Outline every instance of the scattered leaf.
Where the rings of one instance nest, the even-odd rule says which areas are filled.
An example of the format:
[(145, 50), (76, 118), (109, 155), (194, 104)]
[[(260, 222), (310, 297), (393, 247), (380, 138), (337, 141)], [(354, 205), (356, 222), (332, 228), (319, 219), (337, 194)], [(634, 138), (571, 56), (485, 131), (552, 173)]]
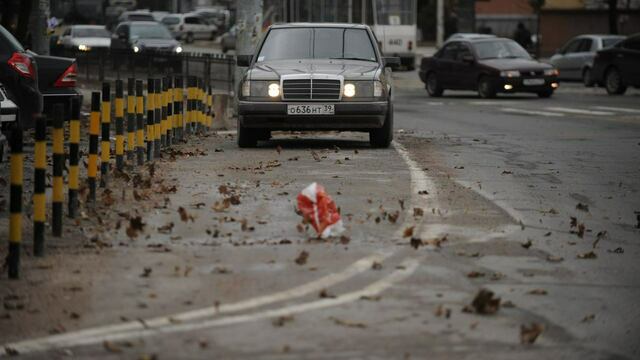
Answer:
[(531, 295), (546, 295), (549, 293), (546, 290), (542, 289), (534, 289), (527, 292), (527, 293)]
[(538, 323), (533, 322), (529, 326), (521, 325), (520, 332), (520, 340), (521, 344), (533, 344), (539, 336), (544, 330), (544, 326)]
[(291, 322), (295, 319), (294, 318), (293, 315), (288, 315), (284, 316), (281, 316), (277, 318), (272, 321), (272, 325), (275, 327), (283, 327), (286, 323)]
[(597, 254), (593, 251), (590, 251), (585, 253), (579, 254), (577, 256), (578, 259), (595, 259), (597, 258)]
[(413, 216), (416, 217), (422, 217), (424, 214), (424, 210), (421, 208), (417, 208), (417, 207), (413, 209)]
[(295, 263), (299, 265), (303, 265), (306, 264), (307, 260), (308, 260), (309, 254), (308, 252), (303, 250), (304, 251), (301, 251), (295, 260)]
[(404, 238), (411, 237), (413, 236), (414, 228), (414, 226), (412, 226), (404, 229), (403, 236)]
[(150, 267), (144, 267), (143, 272), (144, 273), (140, 274), (140, 277), (148, 278), (152, 272), (152, 268)]
[(144, 231), (144, 227), (146, 224), (142, 222), (142, 220), (140, 216), (134, 216), (136, 217), (131, 217), (129, 220), (129, 225), (127, 229), (126, 230), (127, 236), (130, 238), (135, 238), (138, 236), (139, 232), (143, 232)]
[(330, 321), (331, 320), (337, 325), (354, 328), (358, 328), (363, 329), (367, 327), (365, 324), (358, 322), (354, 322), (338, 319), (340, 318), (330, 317)]
[(186, 209), (182, 207), (179, 207), (178, 210), (179, 216), (180, 214), (181, 221), (185, 222), (192, 221), (192, 222), (195, 221), (194, 217), (188, 213)]
[(547, 257), (547, 261), (557, 263), (557, 262), (561, 262), (565, 259), (563, 257), (551, 255), (548, 255)]
[(422, 247), (423, 243), (421, 239), (419, 238), (412, 237), (410, 241), (410, 245), (415, 249), (418, 249), (421, 245)]
[(484, 277), (485, 275), (485, 273), (476, 271), (472, 271), (468, 273), (467, 272), (467, 277), (470, 278), (477, 278)]
[(171, 233), (174, 226), (174, 222), (170, 222), (158, 228), (158, 232), (162, 234), (169, 234)]
[(475, 312), (475, 313), (487, 315), (496, 313), (499, 309), (501, 299), (494, 297), (494, 293), (490, 290), (486, 289), (481, 289), (476, 295), (473, 300), (472, 303), (464, 308), (463, 311), (468, 312)]
[(592, 322), (595, 318), (595, 314), (588, 314), (580, 321), (583, 323)]
[(589, 212), (589, 206), (587, 204), (579, 203), (576, 205), (576, 209), (581, 211), (588, 212)]
[(321, 298), (336, 298), (336, 295), (332, 294), (325, 289), (323, 289), (319, 292), (318, 296)]
[(528, 249), (532, 246), (532, 242), (529, 238), (526, 242), (522, 243), (521, 244), (522, 247), (526, 249)]

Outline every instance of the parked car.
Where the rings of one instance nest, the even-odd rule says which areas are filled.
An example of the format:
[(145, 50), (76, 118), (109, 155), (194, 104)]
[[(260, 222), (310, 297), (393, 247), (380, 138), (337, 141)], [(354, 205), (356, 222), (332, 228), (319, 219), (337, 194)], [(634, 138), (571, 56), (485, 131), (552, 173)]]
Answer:
[(188, 43), (192, 43), (196, 39), (214, 40), (217, 35), (218, 29), (216, 25), (209, 23), (202, 17), (193, 13), (187, 14), (171, 14), (166, 16), (162, 19), (162, 23), (169, 29), (174, 37), (179, 40), (184, 40)]
[(19, 115), (16, 124), (27, 128), (33, 126), (34, 115), (43, 112), (48, 115), (53, 106), (59, 103), (64, 104), (67, 111), (71, 97), (79, 96), (75, 88), (77, 71), (75, 59), (69, 58), (39, 55), (24, 48), (4, 27), (0, 26), (0, 82), (5, 85), (6, 96), (19, 107)]
[(492, 34), (472, 33), (455, 33), (450, 36), (449, 36), (445, 42), (445, 43), (450, 41), (459, 40), (468, 40), (479, 39), (492, 38), (496, 38), (496, 36)]
[(3, 84), (0, 83), (0, 162), (2, 162), (4, 158), (5, 150), (7, 143), (7, 139), (3, 132), (3, 129), (8, 129), (12, 127), (18, 120), (19, 110), (17, 106), (14, 102), (9, 99)]
[(222, 52), (226, 54), (229, 50), (236, 50), (236, 46), (237, 26), (235, 25), (231, 27), (231, 28), (228, 32), (222, 35), (220, 40), (221, 44)]
[(165, 51), (178, 54), (183, 51), (181, 44), (176, 40), (173, 37), (166, 27), (161, 24), (156, 22), (138, 21), (121, 23), (117, 26), (112, 36), (112, 48), (116, 51), (130, 51), (137, 54), (141, 54), (147, 51)]
[(550, 58), (550, 63), (559, 70), (559, 78), (565, 80), (582, 80), (585, 85), (590, 87), (596, 84), (592, 74), (593, 62), (597, 51), (613, 46), (624, 39), (624, 36), (614, 35), (581, 35), (570, 40)]
[(399, 65), (399, 58), (383, 58), (371, 29), (365, 25), (318, 23), (271, 25), (254, 55), (237, 55), (238, 66), (248, 66), (240, 84), (238, 112), (238, 146), (243, 147), (255, 147), (258, 140), (268, 140), (272, 130), (327, 130), (368, 132), (371, 145), (375, 147), (389, 147), (393, 136), (393, 108), (390, 70), (385, 66), (393, 63)]
[(147, 10), (135, 10), (131, 11), (125, 11), (120, 14), (117, 18), (110, 18), (107, 22), (107, 30), (112, 31), (119, 24), (123, 22), (136, 21), (153, 21), (157, 22), (157, 21), (153, 14)]
[(609, 95), (617, 95), (624, 94), (628, 86), (640, 87), (640, 32), (630, 37), (610, 48), (598, 51), (594, 60), (593, 73), (594, 81), (604, 85)]
[(231, 13), (229, 10), (222, 7), (200, 7), (193, 11), (196, 14), (204, 18), (208, 22), (213, 24), (217, 26), (219, 33), (229, 29), (230, 25), (231, 17)]
[(104, 26), (98, 25), (73, 25), (65, 30), (58, 40), (58, 44), (68, 51), (81, 51), (86, 52), (94, 50), (108, 50), (111, 45), (111, 34)]
[(506, 38), (481, 38), (478, 39), (453, 40), (444, 45), (433, 57), (423, 58), (419, 73), (420, 79), (424, 82), (428, 94), (433, 97), (440, 97), (446, 89), (461, 90), (477, 90), (481, 98), (492, 98), (499, 92), (503, 93), (526, 92), (535, 93), (540, 97), (550, 97), (558, 86), (557, 77), (558, 71), (550, 65), (538, 61), (532, 58), (527, 51), (514, 41)]

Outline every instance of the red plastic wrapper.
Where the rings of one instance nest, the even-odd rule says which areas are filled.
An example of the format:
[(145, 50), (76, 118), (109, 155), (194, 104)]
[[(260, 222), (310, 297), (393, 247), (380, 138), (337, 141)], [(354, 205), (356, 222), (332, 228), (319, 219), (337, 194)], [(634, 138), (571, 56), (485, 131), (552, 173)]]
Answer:
[(338, 235), (344, 230), (340, 216), (335, 203), (326, 192), (324, 187), (314, 182), (300, 192), (297, 197), (298, 208), (301, 212), (303, 216), (313, 227), (321, 238), (325, 238)]

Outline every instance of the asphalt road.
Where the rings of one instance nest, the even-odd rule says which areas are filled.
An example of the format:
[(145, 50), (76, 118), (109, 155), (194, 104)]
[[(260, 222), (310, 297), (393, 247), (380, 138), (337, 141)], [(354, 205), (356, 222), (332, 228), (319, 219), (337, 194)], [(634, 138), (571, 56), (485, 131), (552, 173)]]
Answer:
[[(237, 149), (233, 132), (204, 137), (180, 146), (176, 161), (166, 158), (155, 166), (165, 186), (177, 185), (174, 193), (154, 185), (143, 200), (131, 200), (132, 187), (118, 182), (114, 193), (126, 200), (98, 210), (100, 222), (83, 218), (82, 232), (94, 244), (109, 244), (69, 254), (62, 250), (76, 246), (73, 239), (60, 243), (54, 257), (25, 260), (26, 280), (16, 283), (0, 278), (1, 296), (22, 299), (23, 311), (6, 309), (0, 320), (0, 343), (22, 354), (24, 358), (141, 358), (338, 359), (428, 359), (632, 359), (640, 357), (640, 279), (638, 212), (640, 208), (640, 92), (633, 90), (621, 97), (608, 97), (602, 89), (585, 89), (577, 84), (564, 85), (551, 100), (526, 95), (480, 100), (472, 93), (445, 93), (445, 98), (428, 98), (415, 73), (396, 73), (395, 115), (396, 141), (392, 149), (370, 149), (363, 134), (279, 134), (256, 149)], [(340, 208), (346, 229), (344, 237), (319, 241), (295, 213), (295, 195), (313, 180), (323, 184)], [(123, 212), (140, 216), (146, 225), (140, 236), (131, 237), (120, 222)], [(480, 289), (490, 289), (502, 302), (472, 302)], [(240, 202), (225, 209), (219, 203), (235, 194)], [(535, 333), (539, 333), (533, 344), (521, 344)], [(178, 208), (187, 209), (181, 221)]]

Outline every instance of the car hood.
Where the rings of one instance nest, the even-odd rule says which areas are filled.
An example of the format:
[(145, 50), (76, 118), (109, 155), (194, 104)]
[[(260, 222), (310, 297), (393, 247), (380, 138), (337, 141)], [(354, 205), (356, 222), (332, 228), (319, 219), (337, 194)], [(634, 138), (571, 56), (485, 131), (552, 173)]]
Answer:
[(479, 63), (486, 66), (496, 69), (500, 71), (507, 70), (543, 70), (552, 68), (552, 66), (548, 64), (544, 63), (532, 59), (512, 58), (507, 59), (490, 59), (480, 60)]
[(140, 45), (145, 48), (164, 48), (171, 49), (179, 45), (178, 41), (171, 39), (139, 39), (133, 44)]
[(284, 75), (318, 74), (341, 75), (346, 79), (351, 80), (373, 80), (375, 77), (379, 68), (379, 64), (374, 62), (347, 60), (280, 60), (256, 63), (249, 71), (248, 76), (251, 80), (275, 80)]
[(71, 40), (72, 44), (76, 46), (81, 45), (85, 45), (91, 47), (110, 47), (111, 43), (111, 39), (110, 38), (98, 37), (85, 37), (83, 38), (78, 38)]

